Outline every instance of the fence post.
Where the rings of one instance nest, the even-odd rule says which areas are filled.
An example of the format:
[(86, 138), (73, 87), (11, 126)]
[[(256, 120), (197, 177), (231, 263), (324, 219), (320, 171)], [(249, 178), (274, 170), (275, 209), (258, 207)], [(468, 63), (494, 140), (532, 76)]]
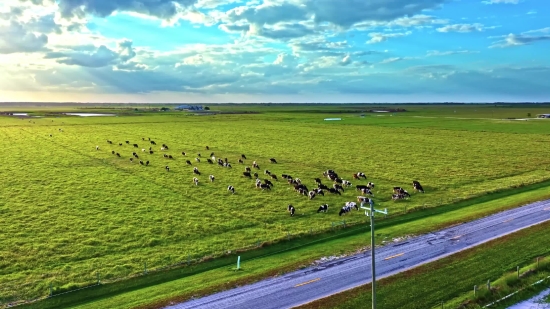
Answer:
[(287, 240), (290, 240), (290, 234), (288, 230), (287, 233)]
[(237, 270), (241, 269), (240, 268), (240, 256), (238, 256), (237, 265)]
[(474, 285), (474, 299), (477, 295), (477, 285)]
[(346, 228), (346, 224), (344, 219), (343, 221), (343, 225), (345, 229)]
[(539, 268), (540, 263), (539, 265), (540, 260), (540, 257), (537, 257), (537, 271)]
[(487, 282), (487, 288), (490, 293), (491, 287), (490, 278)]
[(187, 264), (189, 267), (190, 263), (190, 257), (188, 253), (187, 260)]
[(147, 263), (145, 260), (144, 265), (144, 273), (146, 276), (147, 272)]
[(520, 268), (521, 267), (517, 266), (517, 276), (518, 280), (520, 276)]
[(50, 281), (49, 288), (49, 296), (52, 297), (53, 295), (53, 286), (51, 282)]
[(100, 282), (100, 274), (98, 270), (97, 275), (97, 283), (99, 286)]

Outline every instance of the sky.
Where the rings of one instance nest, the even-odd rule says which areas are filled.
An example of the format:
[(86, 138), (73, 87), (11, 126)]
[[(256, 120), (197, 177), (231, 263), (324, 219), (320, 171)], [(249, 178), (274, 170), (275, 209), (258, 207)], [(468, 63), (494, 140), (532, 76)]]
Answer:
[(0, 5), (0, 102), (97, 102), (182, 103), (320, 102), (333, 103), (387, 102), (505, 102), (550, 101), (550, 1), (542, 0), (213, 0), (1, 0)]

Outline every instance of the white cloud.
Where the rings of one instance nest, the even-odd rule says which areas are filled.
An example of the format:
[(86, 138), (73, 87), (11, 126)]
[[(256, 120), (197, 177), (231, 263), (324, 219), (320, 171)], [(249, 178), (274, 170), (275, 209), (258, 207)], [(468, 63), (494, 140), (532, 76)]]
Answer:
[(447, 25), (443, 27), (435, 29), (439, 32), (458, 32), (462, 33), (478, 31), (483, 31), (486, 29), (483, 24), (477, 23), (473, 23), (475, 24), (457, 24)]
[(8, 25), (0, 25), (0, 54), (21, 53), (36, 52), (45, 50), (45, 47), (48, 42), (48, 36), (44, 34), (36, 34), (25, 29), (22, 24), (12, 20)]
[(429, 50), (426, 55), (427, 57), (434, 56), (445, 56), (459, 54), (463, 54), (480, 53), (477, 51), (463, 50), (447, 51)]
[(400, 33), (369, 33), (369, 36), (372, 38), (365, 43), (369, 44), (373, 44), (383, 42), (387, 40), (389, 38), (393, 38), (407, 36), (411, 34), (412, 32), (410, 31), (406, 31), (408, 32)]
[(550, 35), (539, 35), (513, 34), (511, 33), (507, 35), (499, 37), (502, 39), (493, 43), (489, 48), (500, 48), (517, 46), (528, 45), (536, 42), (545, 41), (550, 41)]

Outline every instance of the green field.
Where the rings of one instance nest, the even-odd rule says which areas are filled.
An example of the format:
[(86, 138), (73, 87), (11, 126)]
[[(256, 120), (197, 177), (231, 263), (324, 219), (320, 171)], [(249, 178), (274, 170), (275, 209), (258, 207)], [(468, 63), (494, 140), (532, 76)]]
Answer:
[[(89, 284), (99, 271), (103, 280), (141, 272), (145, 262), (152, 268), (184, 261), (187, 257), (220, 256), (224, 251), (239, 249), (259, 242), (273, 242), (294, 235), (329, 229), (333, 221), (342, 220), (336, 213), (345, 201), (353, 201), (358, 193), (349, 189), (341, 196), (322, 196), (311, 201), (297, 195), (281, 178), (270, 193), (254, 189), (254, 181), (242, 177), (243, 166), (236, 163), (241, 153), (247, 155), (246, 165), (257, 159), (262, 171), (266, 168), (280, 176), (283, 172), (301, 178), (310, 188), (325, 169), (334, 169), (345, 179), (350, 179), (352, 173), (363, 171), (376, 186), (374, 191), (377, 207), (386, 208), (393, 213), (420, 206), (435, 206), (493, 191), (522, 186), (550, 179), (550, 122), (544, 120), (524, 121), (502, 120), (514, 114), (518, 117), (544, 112), (544, 108), (492, 108), (490, 112), (479, 113), (461, 108), (456, 114), (445, 108), (408, 107), (409, 112), (392, 116), (367, 114), (363, 119), (356, 113), (341, 114), (342, 122), (324, 122), (323, 118), (334, 115), (338, 108), (324, 107), (312, 112), (309, 108), (255, 108), (258, 114), (224, 114), (209, 116), (191, 116), (184, 113), (150, 114), (145, 112), (119, 117), (54, 117), (23, 119), (0, 117), (1, 158), (0, 217), (0, 303), (46, 295), (50, 281), (56, 286), (68, 288)], [(412, 191), (410, 183), (413, 179), (420, 180), (427, 192), (415, 194), (409, 200), (394, 202), (390, 199), (392, 186), (402, 186)], [(193, 160), (199, 152), (206, 158), (213, 151), (216, 157), (228, 158), (234, 168), (228, 169)], [(149, 137), (157, 142), (154, 155), (142, 153), (140, 149), (150, 147), (141, 137)], [(133, 151), (152, 164), (146, 167), (129, 161)], [(162, 143), (169, 144), (174, 160), (164, 159), (159, 148)], [(193, 186), (192, 166), (197, 166), (202, 172), (199, 186)], [(346, 216), (346, 221), (359, 222), (365, 220), (360, 211)], [(325, 202), (331, 206), (328, 214), (316, 214), (317, 207)], [(285, 210), (290, 202), (297, 208), (297, 215), (291, 218)], [(127, 140), (139, 144), (139, 148), (118, 144)], [(231, 196), (226, 189), (229, 184), (235, 186), (237, 194)], [(209, 173), (217, 176), (214, 183), (207, 182)], [(122, 159), (112, 155), (111, 149), (120, 152)], [(279, 164), (268, 163), (270, 157), (275, 157)], [(186, 158), (194, 162), (190, 167), (185, 162)], [(164, 165), (170, 165), (170, 172), (165, 172)], [(106, 144), (108, 138), (117, 145)]]

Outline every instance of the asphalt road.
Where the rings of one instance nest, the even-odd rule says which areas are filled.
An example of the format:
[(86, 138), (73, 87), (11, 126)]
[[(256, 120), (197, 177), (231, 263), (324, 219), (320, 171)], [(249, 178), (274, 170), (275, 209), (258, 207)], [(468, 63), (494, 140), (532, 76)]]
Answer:
[[(306, 303), (352, 288), (371, 282), (370, 249), (367, 252), (335, 260), (287, 274), (283, 276), (264, 280), (256, 283), (167, 307), (171, 309), (196, 308), (274, 309), (291, 308)], [(519, 230), (550, 220), (550, 200), (527, 205), (477, 220), (399, 242), (395, 242), (376, 248), (376, 266), (377, 280), (412, 268)], [(368, 234), (365, 234), (365, 243), (369, 242)]]

